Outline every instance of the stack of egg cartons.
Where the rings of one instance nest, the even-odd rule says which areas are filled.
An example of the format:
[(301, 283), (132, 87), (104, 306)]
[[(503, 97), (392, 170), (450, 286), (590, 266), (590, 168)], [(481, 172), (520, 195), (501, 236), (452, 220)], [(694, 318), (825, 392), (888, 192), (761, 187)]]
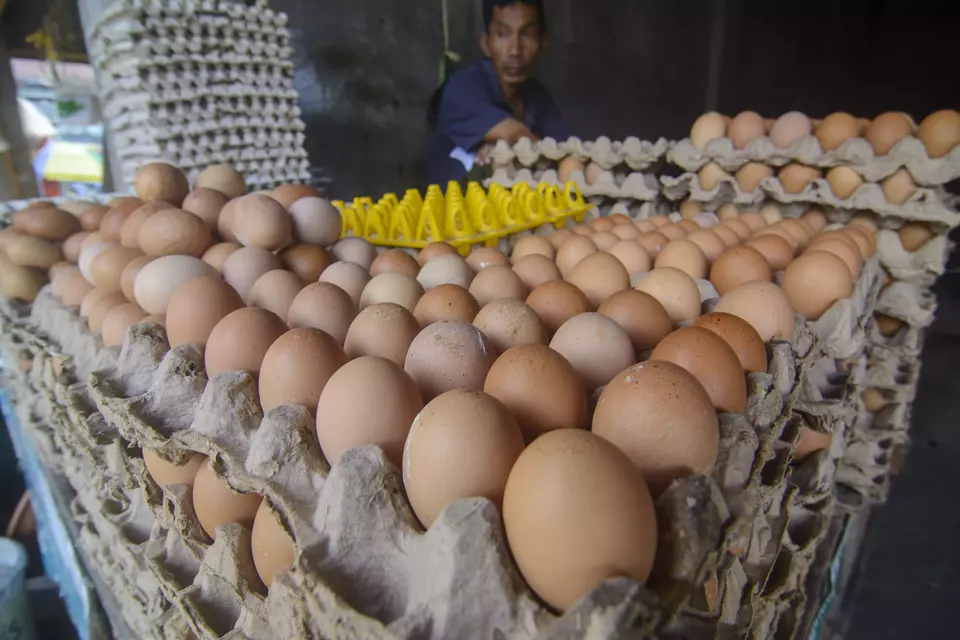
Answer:
[(90, 56), (98, 71), (102, 107), (126, 184), (130, 184), (138, 167), (160, 159), (181, 167), (191, 179), (207, 165), (225, 163), (239, 169), (252, 189), (273, 187), (278, 184), (311, 181), (297, 91), (293, 88), (290, 39), (285, 14), (274, 12), (259, 2), (253, 5), (223, 0), (122, 0), (111, 5), (89, 33)]

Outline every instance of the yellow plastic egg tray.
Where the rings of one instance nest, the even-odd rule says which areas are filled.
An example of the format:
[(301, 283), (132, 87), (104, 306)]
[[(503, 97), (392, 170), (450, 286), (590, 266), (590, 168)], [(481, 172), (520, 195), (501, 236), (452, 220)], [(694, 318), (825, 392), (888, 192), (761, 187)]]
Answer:
[(342, 234), (363, 237), (375, 245), (419, 249), (434, 241), (446, 241), (465, 256), (474, 245), (494, 246), (500, 238), (545, 224), (561, 227), (568, 217), (580, 222), (593, 205), (585, 202), (575, 183), (567, 182), (562, 188), (541, 182), (535, 189), (525, 183), (518, 183), (509, 189), (494, 182), (486, 192), (478, 182), (468, 182), (465, 196), (459, 182), (449, 182), (445, 195), (438, 185), (430, 185), (423, 197), (417, 189), (407, 189), (402, 199), (388, 192), (375, 203), (368, 197), (358, 197), (349, 202), (337, 200), (332, 203), (340, 211), (343, 222)]

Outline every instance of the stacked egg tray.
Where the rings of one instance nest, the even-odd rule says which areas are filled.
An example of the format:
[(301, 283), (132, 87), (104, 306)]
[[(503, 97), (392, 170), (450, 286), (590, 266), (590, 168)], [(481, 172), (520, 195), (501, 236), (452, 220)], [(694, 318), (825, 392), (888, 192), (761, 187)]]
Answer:
[(222, 0), (122, 0), (111, 4), (89, 34), (90, 57), (97, 69), (102, 109), (116, 149), (125, 181), (130, 185), (138, 167), (162, 159), (184, 169), (191, 181), (207, 165), (225, 163), (234, 166), (254, 189), (310, 180), (309, 163), (304, 147), (305, 129), (293, 80), (292, 48), (284, 14), (271, 11), (263, 1), (252, 4)]
[[(315, 439), (314, 420), (305, 409), (286, 405), (262, 414), (255, 380), (243, 371), (206, 378), (201, 353), (189, 345), (170, 349), (161, 326), (148, 324), (131, 327), (121, 348), (104, 346), (74, 308), (64, 308), (45, 288), (31, 306), (0, 299), (0, 339), (5, 361), (4, 380), (24, 427), (48, 469), (65, 477), (74, 490), (71, 509), (81, 531), (78, 543), (119, 602), (126, 622), (139, 638), (403, 638), (800, 637), (808, 597), (803, 584), (836, 508), (836, 484), (858, 410), (858, 391), (868, 374), (867, 357), (881, 273), (877, 257), (867, 262), (851, 298), (839, 301), (814, 324), (797, 317), (794, 341), (769, 344), (769, 372), (749, 375), (747, 411), (720, 415), (721, 441), (714, 473), (676, 481), (657, 501), (659, 547), (656, 568), (645, 586), (628, 579), (607, 580), (558, 617), (525, 586), (506, 547), (498, 509), (486, 499), (463, 500), (449, 505), (429, 531), (422, 533), (404, 494), (400, 474), (376, 447), (355, 448), (329, 469)], [(140, 449), (155, 448), (174, 461), (196, 450), (216, 460), (215, 468), (236, 489), (264, 494), (292, 535), (297, 550), (293, 570), (276, 578), (268, 592), (258, 580), (251, 558), (249, 529), (222, 524), (213, 543), (197, 523), (188, 486), (158, 487), (146, 472)], [(796, 446), (805, 429), (833, 434), (831, 447), (795, 461)], [(703, 281), (704, 312), (714, 309), (715, 291)]]

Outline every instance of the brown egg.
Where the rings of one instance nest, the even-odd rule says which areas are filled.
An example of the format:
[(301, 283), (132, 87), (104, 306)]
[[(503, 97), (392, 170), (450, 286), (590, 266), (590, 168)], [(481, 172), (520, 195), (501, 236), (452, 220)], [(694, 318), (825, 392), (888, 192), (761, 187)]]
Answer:
[(95, 204), (85, 208), (79, 216), (79, 220), (84, 231), (96, 231), (100, 228), (101, 221), (110, 208), (104, 205)]
[(832, 435), (815, 431), (802, 424), (799, 431), (799, 435), (794, 453), (794, 459), (798, 460), (802, 460), (815, 452), (829, 448), (832, 442)]
[(277, 576), (290, 570), (293, 566), (295, 554), (293, 540), (265, 499), (260, 505), (254, 519), (251, 536), (251, 544), (252, 558), (258, 575), (265, 586), (270, 587)]
[(0, 290), (6, 297), (29, 302), (33, 302), (47, 281), (46, 275), (41, 271), (28, 267), (23, 267), (16, 265), (12, 265), (0, 271)]
[(686, 240), (696, 245), (702, 252), (708, 263), (714, 261), (726, 248), (725, 243), (714, 233), (709, 229), (702, 229), (692, 232), (686, 239)]
[(736, 149), (743, 149), (754, 139), (765, 136), (765, 130), (762, 117), (756, 113), (751, 111), (744, 111), (735, 116), (727, 128), (727, 134)]
[(279, 257), (285, 269), (294, 273), (298, 276), (303, 284), (315, 283), (325, 268), (331, 264), (331, 259), (322, 247), (310, 244), (294, 244), (280, 252)]
[(793, 260), (794, 254), (794, 249), (792, 245), (780, 235), (772, 234), (762, 234), (750, 238), (745, 244), (745, 246), (755, 250), (761, 254), (766, 260), (770, 269), (774, 272), (783, 270)]
[(604, 173), (603, 169), (595, 163), (591, 162), (586, 166), (585, 173), (585, 180), (588, 186), (596, 183)]
[(421, 329), (415, 317), (408, 311), (399, 305), (386, 303), (372, 305), (359, 313), (351, 324), (345, 338), (344, 348), (349, 359), (364, 356), (380, 356), (403, 366), (410, 345)]
[(209, 537), (216, 539), (216, 527), (222, 524), (236, 523), (251, 529), (262, 499), (260, 495), (252, 492), (242, 493), (235, 491), (222, 479), (216, 473), (211, 466), (211, 462), (208, 458), (201, 466), (195, 477), (193, 488), (193, 502), (197, 520)]
[(754, 233), (766, 227), (768, 224), (761, 214), (759, 212), (749, 211), (741, 214), (739, 220), (741, 221)]
[(540, 255), (544, 256), (552, 261), (556, 254), (556, 249), (549, 240), (541, 236), (533, 235), (529, 235), (518, 240), (512, 251), (511, 258), (515, 264), (523, 258), (529, 255)]
[(563, 228), (557, 230), (547, 238), (555, 249), (559, 249), (560, 246), (575, 235), (571, 230)]
[(638, 354), (653, 348), (674, 329), (674, 323), (662, 305), (652, 296), (644, 292), (632, 289), (628, 289), (617, 293), (606, 300), (599, 307), (597, 312), (610, 318), (624, 329)]
[(341, 214), (328, 200), (318, 197), (307, 196), (299, 199), (292, 203), (288, 208), (293, 227), (294, 236), (299, 242), (324, 247), (329, 246), (337, 242), (343, 232), (343, 223)]
[[(688, 197), (682, 201), (679, 206), (678, 211), (683, 219), (692, 219), (704, 212), (700, 203)], [(638, 231), (648, 231), (653, 229), (640, 229), (638, 226)], [(645, 221), (639, 220), (637, 222), (643, 222)]]
[(139, 249), (139, 238), (140, 230), (146, 220), (159, 212), (176, 208), (168, 203), (159, 201), (154, 201), (142, 205), (125, 218), (121, 226), (119, 243), (125, 247)]
[(334, 262), (321, 273), (319, 282), (326, 282), (336, 285), (348, 293), (355, 304), (359, 307), (360, 299), (363, 290), (370, 279), (370, 275), (364, 268), (351, 262)]
[(397, 468), (402, 464), (403, 448), (413, 422), (424, 406), (420, 392), (414, 382), (397, 363), (380, 357), (364, 356), (346, 363), (330, 377), (323, 389), (316, 407), (316, 426), (319, 443), (328, 462), (333, 466), (346, 450), (365, 445), (377, 445)]
[(55, 264), (63, 260), (64, 256), (59, 246), (42, 238), (24, 235), (13, 239), (7, 245), (5, 251), (7, 259), (15, 265), (48, 269)]
[(531, 291), (541, 284), (554, 280), (559, 280), (563, 278), (560, 272), (553, 260), (541, 254), (529, 254), (515, 261), (513, 269), (525, 286)]
[(815, 133), (822, 147), (826, 151), (836, 150), (848, 139), (860, 137), (860, 126), (855, 117), (843, 112), (829, 114), (817, 127)]
[(285, 209), (289, 209), (294, 203), (303, 198), (312, 197), (322, 198), (323, 194), (312, 186), (300, 184), (283, 184), (273, 189), (268, 195), (274, 199), (282, 205)]
[(229, 313), (215, 325), (208, 337), (205, 349), (205, 366), (209, 379), (220, 373), (242, 370), (246, 370), (256, 377), (259, 373), (267, 350), (288, 329), (281, 318), (272, 312), (259, 308), (247, 307)]
[(600, 231), (593, 235), (590, 239), (595, 245), (599, 251), (607, 251), (620, 241), (619, 237), (610, 231)]
[(701, 149), (705, 147), (707, 143), (714, 139), (723, 138), (726, 134), (727, 127), (726, 122), (721, 114), (711, 111), (700, 116), (694, 123), (690, 132), (690, 139), (695, 148)]
[(239, 197), (227, 202), (221, 210), (220, 214), (217, 221), (217, 231), (222, 239), (229, 242), (237, 242), (237, 238), (234, 226), (234, 222), (235, 214), (239, 207), (245, 206)]
[(819, 232), (828, 224), (828, 220), (823, 210), (815, 207), (808, 210), (802, 215), (802, 220), (808, 223), (814, 232)]
[(793, 308), (807, 319), (812, 321), (817, 319), (838, 300), (849, 297), (853, 291), (853, 280), (845, 263), (834, 254), (817, 250), (806, 253), (788, 266), (784, 273), (782, 288)]
[(353, 236), (349, 236), (341, 239), (332, 247), (332, 253), (337, 260), (347, 262), (355, 263), (368, 270), (372, 266), (373, 260), (377, 257), (376, 249), (365, 239)]
[(757, 280), (762, 281), (772, 281), (772, 270), (770, 264), (762, 253), (755, 248), (743, 245), (727, 249), (712, 265), (710, 271), (710, 280), (714, 285), (721, 296), (744, 283)]
[(845, 166), (838, 166), (830, 169), (826, 175), (826, 179), (830, 185), (831, 189), (836, 197), (842, 200), (850, 198), (859, 188), (863, 183), (862, 177), (855, 171), (849, 167)]
[(281, 269), (266, 272), (258, 278), (251, 289), (247, 302), (249, 306), (262, 308), (272, 312), (282, 319), (286, 318), (292, 303), (304, 286), (303, 282), (295, 273)]
[[(51, 276), (51, 294), (57, 298), (61, 298), (63, 294), (68, 288), (75, 281), (77, 276), (82, 278), (82, 274), (76, 265), (71, 265), (57, 271), (57, 273)], [(0, 261), (2, 261), (2, 251), (0, 251)]]
[(167, 209), (149, 216), (140, 226), (137, 245), (144, 254), (153, 256), (178, 255), (187, 255), (199, 257), (213, 244), (211, 233), (201, 219), (194, 215), (178, 209)]
[(640, 234), (649, 233), (655, 231), (659, 227), (648, 219), (638, 219), (634, 221), (634, 226), (642, 233)]
[(768, 367), (766, 349), (763, 341), (755, 329), (743, 319), (727, 313), (714, 313), (702, 315), (693, 325), (712, 332), (729, 345), (735, 353), (742, 368), (745, 373), (766, 372)]
[(630, 276), (623, 264), (615, 256), (601, 251), (589, 255), (579, 262), (568, 275), (567, 280), (583, 292), (594, 309), (606, 299), (619, 291), (630, 288)]
[(420, 265), (415, 258), (406, 252), (400, 249), (390, 249), (377, 255), (371, 264), (370, 269), (370, 275), (374, 277), (385, 272), (399, 272), (416, 278), (420, 269)]
[(114, 308), (127, 303), (126, 299), (121, 292), (103, 292), (103, 295), (96, 300), (91, 307), (88, 314), (88, 325), (92, 331), (100, 331), (104, 319), (108, 312)]
[(445, 320), (469, 323), (473, 321), (480, 309), (480, 305), (474, 296), (466, 289), (456, 284), (442, 284), (428, 291), (421, 297), (413, 310), (414, 315), (422, 328), (437, 322)]
[(61, 261), (52, 265), (48, 270), (47, 274), (51, 282), (56, 275), (60, 271), (76, 266), (66, 261)]
[(751, 193), (757, 190), (764, 179), (773, 177), (774, 173), (772, 168), (759, 162), (748, 162), (736, 172), (735, 177), (742, 191), (747, 193)]
[(403, 451), (403, 482), (412, 507), (422, 524), (428, 528), (436, 521), (444, 507), (455, 500), (472, 497), (486, 497), (500, 507), (508, 475), (524, 447), (523, 437), (515, 419), (498, 400), (480, 391), (457, 389), (443, 394), (428, 403), (414, 420)]
[(659, 267), (649, 272), (634, 288), (650, 295), (660, 302), (674, 323), (692, 321), (701, 314), (701, 297), (697, 284), (685, 271), (672, 267)]
[(511, 263), (505, 255), (497, 249), (492, 247), (478, 247), (469, 254), (466, 259), (467, 264), (475, 271), (478, 272), (488, 267), (495, 266), (501, 266), (510, 267)]
[(237, 291), (244, 300), (248, 300), (254, 284), (261, 276), (270, 271), (282, 269), (282, 264), (279, 259), (270, 252), (260, 247), (244, 247), (233, 252), (224, 262), (221, 269), (222, 278)]
[(415, 277), (399, 272), (384, 272), (372, 278), (366, 285), (361, 294), (359, 306), (361, 310), (372, 304), (390, 302), (400, 305), (412, 312), (416, 307), (418, 302), (424, 294), (424, 290)]
[(839, 239), (830, 238), (812, 243), (808, 250), (804, 255), (817, 251), (821, 251), (833, 254), (841, 259), (850, 273), (851, 281), (856, 282), (860, 275), (863, 262), (862, 258), (857, 247), (844, 242)]
[[(69, 307), (80, 305), (85, 296), (94, 289), (93, 285), (87, 281), (78, 270), (68, 272), (63, 281), (61, 287), (61, 292), (59, 296), (64, 306)], [(41, 287), (44, 283), (40, 281), (37, 291)]]
[(230, 256), (236, 251), (242, 248), (239, 244), (232, 242), (224, 242), (212, 246), (202, 255), (201, 259), (219, 272), (223, 270), (223, 265)]
[(796, 194), (803, 192), (813, 181), (822, 177), (822, 173), (819, 169), (796, 163), (790, 163), (779, 170), (778, 177), (785, 193)]
[(638, 241), (652, 259), (655, 259), (659, 253), (671, 240), (658, 231), (644, 233), (638, 240)]
[(445, 242), (439, 241), (428, 243), (418, 254), (416, 259), (422, 266), (434, 258), (443, 255), (458, 255), (456, 251), (452, 246)]
[(775, 227), (784, 231), (795, 240), (797, 246), (802, 248), (808, 244), (811, 238), (812, 234), (811, 230), (807, 227), (803, 225), (796, 219), (784, 219), (777, 223)]
[(881, 411), (891, 404), (880, 389), (870, 387), (862, 390), (861, 397), (864, 407), (868, 411), (872, 413), (876, 413)]
[(737, 246), (741, 241), (740, 236), (729, 227), (724, 225), (719, 225), (711, 228), (710, 231), (722, 241), (726, 247), (730, 247)]
[(177, 287), (170, 299), (166, 316), (167, 337), (172, 348), (184, 344), (196, 344), (201, 350), (205, 347), (208, 338), (216, 325), (229, 314), (244, 307), (243, 301), (233, 288), (216, 276), (205, 276), (188, 280)]
[(789, 148), (799, 140), (812, 134), (813, 125), (810, 119), (803, 113), (796, 111), (792, 111), (784, 114), (775, 121), (769, 132), (769, 136), (775, 147), (783, 149)]
[(72, 214), (54, 207), (35, 207), (22, 209), (14, 213), (11, 220), (14, 229), (28, 235), (53, 241), (62, 241), (74, 234), (80, 232), (82, 228), (78, 218)]
[(572, 156), (566, 156), (558, 163), (558, 177), (561, 182), (565, 183), (570, 181), (574, 178), (572, 174), (576, 171), (583, 172), (584, 170), (584, 165), (576, 158)]
[(774, 339), (792, 341), (795, 324), (794, 310), (782, 289), (771, 282), (753, 281), (744, 284), (723, 295), (716, 306), (714, 311), (732, 314), (748, 322), (758, 333), (766, 343)]
[(695, 279), (705, 278), (707, 270), (707, 258), (697, 244), (685, 239), (671, 241), (657, 256), (653, 266), (658, 269), (671, 267), (678, 269)]
[(477, 314), (473, 321), (474, 326), (479, 329), (498, 353), (502, 353), (511, 347), (523, 344), (546, 344), (549, 337), (541, 320), (533, 310), (521, 300), (506, 298), (490, 301)]
[(79, 315), (83, 318), (89, 318), (92, 308), (108, 293), (101, 290), (93, 288), (85, 295), (80, 303)]
[(876, 236), (866, 228), (860, 225), (849, 225), (842, 230), (849, 238), (853, 240), (857, 247), (861, 258), (865, 260), (872, 256), (876, 252), (877, 246)]
[(183, 172), (175, 166), (161, 162), (154, 162), (143, 165), (139, 168), (134, 178), (134, 189), (138, 197), (145, 202), (156, 201), (165, 201), (179, 208), (189, 191), (189, 184)]
[(898, 235), (902, 246), (907, 253), (912, 253), (918, 250), (928, 242), (934, 235), (929, 225), (924, 222), (906, 222), (898, 231)]
[(568, 276), (576, 265), (584, 258), (589, 255), (598, 251), (597, 247), (591, 239), (581, 236), (572, 238), (566, 242), (558, 249), (556, 257), (556, 264), (560, 271), (564, 276)]
[(107, 242), (119, 243), (121, 239), (122, 229), (127, 218), (143, 204), (136, 201), (126, 201), (111, 208), (102, 218), (99, 229), (100, 239)]
[(642, 233), (631, 223), (629, 222), (624, 224), (619, 224), (614, 227), (611, 232), (615, 235), (622, 241), (628, 240), (633, 241), (637, 239)]
[(716, 211), (716, 215), (720, 221), (724, 222), (735, 219), (737, 219), (741, 216), (740, 210), (734, 203), (727, 203), (720, 206)]
[(344, 350), (336, 340), (325, 332), (309, 327), (301, 327), (289, 330), (274, 341), (263, 357), (259, 378), (259, 392), (262, 409), (266, 412), (280, 405), (291, 404), (301, 405), (312, 412), (316, 411), (321, 394), (328, 380), (347, 360)]
[(151, 256), (140, 256), (133, 259), (126, 264), (121, 272), (120, 281), (121, 290), (128, 301), (136, 303), (135, 290), (135, 285), (136, 279), (143, 267), (155, 259)]
[(90, 232), (84, 231), (74, 234), (65, 240), (61, 248), (65, 260), (74, 264), (78, 263), (82, 243), (90, 234)]
[(549, 335), (553, 335), (566, 321), (575, 316), (591, 310), (590, 302), (584, 293), (571, 283), (560, 280), (554, 280), (543, 284), (534, 289), (524, 302), (534, 310), (541, 319)]
[(620, 371), (635, 361), (635, 351), (628, 335), (614, 320), (598, 313), (583, 313), (569, 319), (556, 332), (548, 345), (567, 359), (578, 372), (589, 393), (606, 384)]
[(878, 226), (875, 218), (871, 213), (865, 212), (858, 212), (851, 220), (849, 223), (850, 226), (862, 226), (874, 234), (878, 231)]
[(864, 137), (872, 146), (875, 154), (879, 156), (886, 156), (898, 142), (904, 138), (910, 136), (914, 133), (914, 124), (903, 112), (886, 112), (876, 117), (865, 130)]
[(887, 337), (891, 337), (897, 334), (902, 329), (904, 325), (903, 321), (897, 318), (880, 313), (875, 313), (874, 316), (877, 328), (881, 335)]
[(191, 452), (186, 454), (182, 460), (170, 461), (153, 450), (148, 448), (142, 448), (142, 454), (144, 463), (149, 474), (156, 484), (161, 487), (173, 484), (184, 484), (192, 487), (199, 470), (208, 457), (201, 453)]
[(706, 329), (695, 326), (679, 328), (664, 338), (650, 354), (650, 360), (671, 362), (682, 367), (697, 379), (707, 393), (716, 409), (721, 412), (741, 412), (745, 410), (747, 393), (745, 376), (736, 353), (721, 337)]
[(921, 123), (917, 131), (917, 137), (922, 141), (926, 148), (928, 156), (932, 158), (940, 158), (951, 152), (954, 147), (960, 144), (960, 115), (957, 111), (948, 109), (935, 112), (927, 116)]
[(121, 346), (130, 326), (140, 323), (147, 315), (138, 305), (126, 302), (112, 308), (105, 314), (100, 327), (102, 339), (104, 346)]
[(336, 285), (323, 282), (315, 282), (309, 284), (300, 291), (291, 303), (286, 317), (287, 323), (291, 328), (304, 327), (311, 327), (324, 331), (333, 337), (339, 344), (344, 344), (348, 330), (357, 313), (357, 307), (348, 294)]
[(246, 187), (243, 176), (232, 167), (225, 164), (207, 166), (197, 177), (195, 181), (195, 188), (208, 188), (216, 190), (224, 194), (229, 198), (238, 198), (246, 193)]
[(881, 185), (884, 196), (889, 203), (896, 204), (905, 204), (917, 191), (917, 186), (906, 168), (902, 168), (882, 181)]
[(127, 265), (135, 259), (141, 257), (142, 253), (138, 250), (115, 245), (106, 248), (95, 256), (90, 266), (90, 278), (93, 284), (100, 289), (110, 292), (117, 292), (122, 290), (122, 275)]
[(198, 187), (189, 193), (183, 202), (182, 209), (200, 218), (211, 231), (216, 230), (220, 212), (229, 199), (228, 197), (219, 191), (210, 188)]
[(719, 444), (719, 429), (717, 416), (710, 397), (696, 378), (674, 363), (651, 360), (636, 364), (619, 373), (603, 391), (594, 414), (592, 432), (615, 445), (628, 456), (647, 482), (655, 496), (663, 492), (673, 480), (691, 475), (711, 473), (715, 463)]
[(537, 594), (552, 607), (561, 611), (570, 607), (607, 578), (629, 577), (643, 584), (651, 572), (657, 544), (657, 523), (652, 499), (643, 478), (623, 453), (602, 438), (581, 430), (559, 430), (540, 437), (521, 453), (508, 477), (503, 500), (503, 520), (510, 549), (525, 580)]
[(403, 368), (415, 380), (426, 402), (445, 392), (456, 389), (482, 389), (487, 373), (495, 358), (493, 350), (485, 336), (474, 326), (466, 323), (450, 321), (440, 321), (429, 325), (420, 332), (410, 345)]
[(250, 194), (231, 201), (229, 209), (231, 216), (229, 222), (238, 242), (247, 247), (256, 246), (272, 251), (280, 249), (290, 242), (292, 235), (292, 221), (284, 206), (272, 198), (261, 194)]
[[(83, 250), (90, 246), (98, 244), (115, 244), (113, 243), (109, 243), (104, 240), (100, 232), (91, 232), (81, 241), (80, 248), (80, 252), (82, 255)], [(79, 263), (79, 256), (78, 261)]]
[(518, 300), (524, 300), (527, 294), (527, 289), (518, 275), (508, 266), (489, 266), (478, 273), (471, 282), (469, 290), (481, 307), (495, 300), (503, 298), (510, 298)]

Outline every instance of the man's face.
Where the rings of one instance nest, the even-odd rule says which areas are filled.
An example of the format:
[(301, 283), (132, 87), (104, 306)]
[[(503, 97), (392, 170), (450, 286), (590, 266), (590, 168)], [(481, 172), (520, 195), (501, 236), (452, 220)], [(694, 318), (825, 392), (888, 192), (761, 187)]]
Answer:
[(487, 32), (481, 40), (481, 44), (486, 56), (490, 58), (502, 83), (508, 85), (519, 85), (525, 81), (535, 65), (543, 45), (543, 36), (538, 19), (538, 12), (536, 7), (520, 2), (506, 6), (494, 8), (491, 24)]

